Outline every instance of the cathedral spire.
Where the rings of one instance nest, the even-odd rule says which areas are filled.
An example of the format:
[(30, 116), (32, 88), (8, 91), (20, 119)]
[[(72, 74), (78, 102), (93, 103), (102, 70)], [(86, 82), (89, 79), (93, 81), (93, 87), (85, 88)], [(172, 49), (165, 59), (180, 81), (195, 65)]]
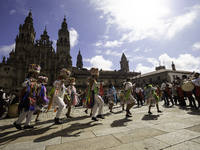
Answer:
[(129, 62), (126, 57), (124, 53), (123, 52), (120, 63), (121, 65), (121, 71), (126, 72), (130, 71), (129, 70), (129, 63), (128, 65)]
[(78, 69), (82, 69), (83, 67), (82, 54), (81, 56), (80, 50), (79, 48), (79, 54), (77, 56), (77, 61), (76, 66)]

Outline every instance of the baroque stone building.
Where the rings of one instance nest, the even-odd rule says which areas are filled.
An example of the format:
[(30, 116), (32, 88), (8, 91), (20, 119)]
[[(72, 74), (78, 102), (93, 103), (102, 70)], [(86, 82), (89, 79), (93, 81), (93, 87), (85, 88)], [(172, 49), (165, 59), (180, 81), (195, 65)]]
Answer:
[[(15, 42), (16, 42), (15, 47), (9, 54), (10, 56), (6, 59), (5, 56), (0, 64), (0, 84), (5, 88), (7, 92), (16, 88), (21, 89), (21, 85), (28, 73), (29, 64), (35, 63), (41, 65), (41, 70), (40, 75), (48, 76), (49, 80), (47, 86), (47, 90), (51, 89), (52, 84), (58, 77), (61, 69), (64, 68), (68, 69), (72, 72), (71, 76), (76, 78), (76, 87), (82, 89), (86, 88), (87, 84), (86, 78), (91, 75), (88, 69), (83, 68), (83, 63), (81, 54), (79, 49), (79, 53), (77, 56), (77, 60), (76, 67), (72, 67), (72, 58), (70, 54), (70, 39), (69, 35), (68, 26), (66, 22), (66, 18), (64, 17), (61, 27), (58, 31), (58, 37), (56, 45), (58, 50), (56, 52), (52, 45), (54, 43), (49, 38), (46, 28), (46, 26), (42, 34), (40, 35), (40, 39), (35, 40), (36, 34), (33, 24), (33, 20), (31, 10), (30, 11), (24, 22), (24, 25), (20, 24), (19, 29), (19, 33), (16, 37)], [(121, 67), (120, 71), (100, 71), (100, 76), (99, 80), (103, 81), (106, 80), (110, 83), (114, 83), (116, 87), (120, 87), (123, 81), (128, 77), (132, 77), (141, 74), (137, 72), (129, 72), (129, 68), (128, 61), (126, 57), (123, 52), (120, 63)]]

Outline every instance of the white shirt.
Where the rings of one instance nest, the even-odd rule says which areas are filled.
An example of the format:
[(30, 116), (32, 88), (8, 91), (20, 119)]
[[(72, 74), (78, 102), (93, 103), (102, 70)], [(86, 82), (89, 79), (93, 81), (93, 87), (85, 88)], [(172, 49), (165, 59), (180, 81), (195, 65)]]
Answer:
[(166, 86), (166, 83), (162, 83), (161, 86), (161, 90), (165, 90)]
[(135, 90), (137, 94), (138, 93), (141, 91), (142, 92), (144, 91), (139, 87), (138, 86)]
[(194, 86), (200, 86), (200, 78), (198, 78), (191, 81), (196, 85)]
[(133, 86), (131, 82), (126, 82), (125, 90), (132, 89), (132, 85)]

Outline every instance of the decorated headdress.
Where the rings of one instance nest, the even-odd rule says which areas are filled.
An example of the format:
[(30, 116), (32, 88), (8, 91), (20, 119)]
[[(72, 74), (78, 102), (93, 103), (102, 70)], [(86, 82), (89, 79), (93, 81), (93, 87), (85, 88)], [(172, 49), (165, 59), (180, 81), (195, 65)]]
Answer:
[(47, 83), (48, 82), (48, 78), (43, 76), (38, 76), (37, 81), (40, 83)]
[(99, 77), (99, 72), (98, 68), (94, 68), (94, 67), (90, 69), (90, 73), (93, 77), (93, 75), (98, 75)]
[(75, 78), (71, 77), (69, 78), (68, 79), (68, 84), (75, 84)]
[(69, 77), (71, 73), (68, 69), (62, 69), (60, 72), (60, 76)]
[(40, 73), (41, 68), (40, 65), (35, 64), (31, 64), (30, 63), (28, 72), (35, 72)]

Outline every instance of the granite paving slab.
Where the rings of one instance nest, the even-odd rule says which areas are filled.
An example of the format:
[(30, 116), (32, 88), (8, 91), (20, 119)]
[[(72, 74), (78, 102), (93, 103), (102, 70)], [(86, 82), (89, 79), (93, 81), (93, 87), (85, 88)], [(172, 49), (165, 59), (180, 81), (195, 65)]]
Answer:
[(198, 144), (194, 142), (190, 141), (186, 141), (186, 142), (175, 145), (164, 149), (165, 150), (199, 150), (200, 148), (200, 144)]
[(184, 142), (200, 136), (200, 133), (184, 129), (183, 129), (181, 130), (180, 130), (173, 132), (162, 135), (160, 135), (153, 138), (155, 138), (168, 144), (172, 145)]

